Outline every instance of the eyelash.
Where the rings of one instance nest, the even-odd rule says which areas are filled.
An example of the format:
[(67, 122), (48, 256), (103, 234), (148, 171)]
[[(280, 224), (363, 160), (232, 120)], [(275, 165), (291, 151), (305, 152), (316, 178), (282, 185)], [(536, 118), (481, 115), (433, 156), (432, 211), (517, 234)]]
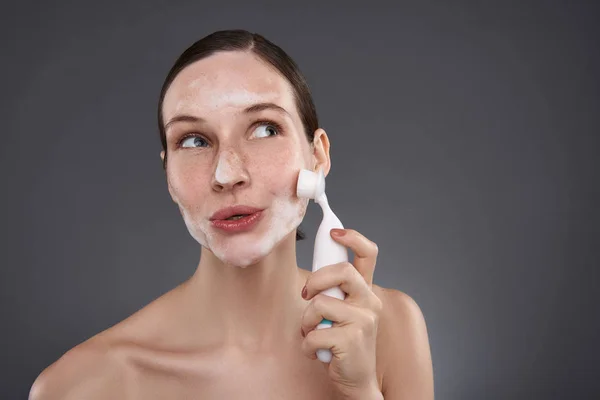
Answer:
[[(250, 125), (254, 128), (254, 127), (262, 125), (269, 125), (277, 129), (279, 135), (284, 132), (282, 125), (274, 121), (270, 120), (259, 120), (254, 122)], [(205, 142), (209, 142), (201, 134), (197, 133), (187, 133), (180, 138), (176, 144), (177, 148), (181, 148), (182, 143), (187, 139), (191, 137), (198, 137), (202, 138)]]

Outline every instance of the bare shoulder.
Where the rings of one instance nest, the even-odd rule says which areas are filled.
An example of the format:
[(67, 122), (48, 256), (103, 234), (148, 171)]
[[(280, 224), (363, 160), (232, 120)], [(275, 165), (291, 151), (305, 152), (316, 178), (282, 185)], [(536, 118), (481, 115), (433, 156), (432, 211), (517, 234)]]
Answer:
[(396, 398), (427, 399), (433, 399), (433, 370), (429, 340), (425, 319), (420, 307), (412, 297), (401, 291), (373, 285), (373, 291), (382, 301), (382, 309), (379, 324), (377, 352), (378, 363), (382, 370), (383, 380), (382, 384), (384, 396)]
[(43, 371), (34, 382), (30, 390), (29, 400), (47, 400), (94, 399), (121, 398), (125, 382), (124, 366), (106, 341), (98, 337), (94, 337), (70, 350)]
[(373, 284), (373, 292), (380, 298), (382, 305), (379, 324), (380, 340), (382, 340), (382, 345), (391, 346), (395, 345), (400, 338), (407, 339), (412, 335), (422, 336), (427, 340), (427, 331), (424, 316), (419, 306), (413, 298), (404, 292), (394, 289), (383, 288), (377, 285)]
[(424, 316), (419, 306), (413, 298), (407, 294), (399, 290), (386, 288), (373, 284), (373, 292), (381, 299), (383, 307), (382, 310), (382, 322), (389, 324), (398, 324), (400, 321), (412, 323), (424, 323)]
[(153, 335), (160, 331), (160, 321), (165, 321), (165, 314), (169, 307), (165, 305), (172, 295), (171, 291), (153, 301), (125, 319), (92, 337), (68, 351), (56, 361), (45, 369), (35, 380), (30, 390), (29, 400), (109, 399), (124, 398), (132, 383), (130, 359), (131, 349), (142, 343), (149, 341)]

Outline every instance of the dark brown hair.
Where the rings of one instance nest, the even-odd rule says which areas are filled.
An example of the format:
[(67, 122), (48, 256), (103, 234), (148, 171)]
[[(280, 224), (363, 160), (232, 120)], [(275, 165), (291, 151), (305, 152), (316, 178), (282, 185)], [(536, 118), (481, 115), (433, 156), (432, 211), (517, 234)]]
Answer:
[[(319, 127), (315, 106), (307, 83), (299, 68), (292, 58), (279, 47), (262, 36), (258, 34), (239, 29), (216, 31), (195, 42), (180, 55), (168, 73), (161, 89), (158, 106), (158, 123), (161, 143), (164, 151), (163, 170), (167, 165), (167, 147), (162, 110), (163, 103), (166, 92), (177, 75), (186, 67), (195, 62), (210, 56), (219, 51), (242, 51), (251, 52), (280, 72), (282, 76), (286, 78), (291, 85), (295, 102), (308, 142), (312, 145), (314, 137), (314, 133)], [(296, 240), (302, 240), (306, 235), (298, 228), (296, 234)]]

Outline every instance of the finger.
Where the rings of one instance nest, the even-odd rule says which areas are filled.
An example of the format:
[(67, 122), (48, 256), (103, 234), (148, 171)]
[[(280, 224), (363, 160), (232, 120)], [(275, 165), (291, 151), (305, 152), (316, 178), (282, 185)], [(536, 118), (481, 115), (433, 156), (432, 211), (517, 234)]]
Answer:
[[(351, 229), (332, 229), (331, 234), (332, 238), (338, 242), (350, 248), (354, 252), (355, 256), (352, 263), (370, 287), (372, 286), (374, 273), (378, 251), (378, 245), (355, 230)], [(346, 232), (340, 236), (336, 235), (337, 232)]]
[(375, 312), (323, 294), (318, 294), (311, 302), (304, 311), (301, 321), (301, 328), (304, 335), (315, 329), (318, 324), (324, 319), (327, 319), (334, 322), (334, 326), (345, 326), (350, 324), (354, 324), (365, 327), (377, 322), (377, 316)]
[(301, 347), (301, 351), (308, 357), (312, 359), (316, 359), (316, 351), (319, 349), (330, 349), (334, 357), (341, 360), (347, 355), (358, 350), (364, 342), (364, 339), (376, 334), (375, 332), (370, 333), (366, 333), (363, 328), (359, 326), (350, 325), (342, 327), (333, 327), (325, 329), (315, 330), (309, 332), (302, 342)]
[(367, 282), (355, 267), (350, 262), (341, 262), (343, 263), (334, 264), (323, 267), (311, 274), (306, 282), (306, 288), (307, 294), (305, 299), (309, 300), (314, 296), (329, 288), (339, 286), (341, 290), (347, 294), (348, 301), (357, 304), (363, 303), (366, 306), (365, 300), (369, 298), (373, 293)]
[(330, 349), (334, 357), (340, 358), (345, 341), (344, 339), (345, 333), (342, 327), (333, 326), (332, 328), (323, 329), (310, 331), (303, 340), (301, 346), (301, 350), (304, 355), (312, 359), (317, 359), (316, 351), (320, 349)]

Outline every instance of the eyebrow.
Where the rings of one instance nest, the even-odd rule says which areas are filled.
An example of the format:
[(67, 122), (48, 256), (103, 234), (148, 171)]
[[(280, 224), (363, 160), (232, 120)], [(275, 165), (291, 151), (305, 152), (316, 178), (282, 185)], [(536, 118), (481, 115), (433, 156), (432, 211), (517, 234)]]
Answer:
[[(268, 103), (257, 103), (250, 106), (244, 109), (243, 113), (247, 114), (252, 113), (256, 113), (265, 110), (273, 110), (287, 115), (291, 118), (289, 112), (282, 107), (276, 104), (267, 102)], [(207, 121), (203, 118), (195, 116), (182, 114), (174, 116), (164, 127), (165, 131), (173, 124), (177, 122), (205, 122)]]

